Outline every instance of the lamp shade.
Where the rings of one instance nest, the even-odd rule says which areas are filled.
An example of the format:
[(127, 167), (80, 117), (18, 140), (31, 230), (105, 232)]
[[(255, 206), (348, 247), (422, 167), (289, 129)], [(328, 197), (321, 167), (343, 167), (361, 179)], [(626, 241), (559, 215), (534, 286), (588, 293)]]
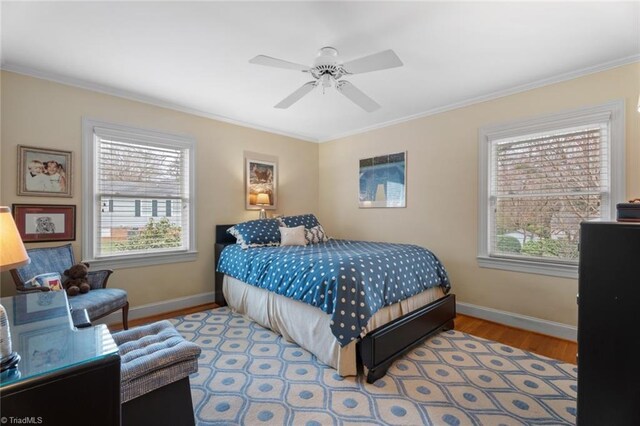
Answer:
[(30, 261), (10, 211), (8, 207), (0, 206), (0, 271), (12, 269), (30, 262)]
[(261, 193), (257, 195), (256, 204), (259, 205), (267, 205), (270, 203), (269, 196), (269, 195), (265, 193)]

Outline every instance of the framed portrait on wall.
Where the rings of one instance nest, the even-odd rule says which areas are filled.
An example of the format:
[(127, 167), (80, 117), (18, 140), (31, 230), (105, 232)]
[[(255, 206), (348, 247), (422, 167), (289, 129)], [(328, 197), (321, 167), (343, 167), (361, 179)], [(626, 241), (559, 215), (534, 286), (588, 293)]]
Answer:
[(406, 152), (396, 153), (361, 159), (359, 161), (359, 208), (373, 208), (382, 207), (401, 208), (406, 207)]
[(275, 210), (277, 206), (278, 158), (259, 154), (249, 153), (245, 153), (245, 208), (248, 210)]
[(72, 197), (72, 152), (52, 149), (49, 149), (18, 145), (18, 184), (17, 195), (57, 197)]
[(75, 239), (75, 205), (52, 205), (30, 204), (13, 204), (12, 207), (14, 219), (18, 230), (23, 241), (28, 243), (29, 242), (71, 241)]

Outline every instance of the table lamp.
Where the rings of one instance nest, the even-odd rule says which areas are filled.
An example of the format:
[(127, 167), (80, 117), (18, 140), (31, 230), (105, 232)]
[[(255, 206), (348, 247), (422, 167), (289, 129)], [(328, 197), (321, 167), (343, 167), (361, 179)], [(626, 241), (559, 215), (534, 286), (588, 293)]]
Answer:
[[(262, 206), (269, 205), (270, 203), (269, 195), (265, 193), (258, 193), (256, 201), (256, 205)], [(266, 219), (266, 212), (263, 206), (260, 211), (259, 219)]]
[[(0, 206), (0, 271), (4, 271), (18, 267), (29, 263), (30, 261), (10, 211), (8, 207)], [(4, 371), (15, 366), (20, 358), (18, 354), (12, 351), (12, 347), (7, 315), (4, 307), (0, 304), (0, 370)]]

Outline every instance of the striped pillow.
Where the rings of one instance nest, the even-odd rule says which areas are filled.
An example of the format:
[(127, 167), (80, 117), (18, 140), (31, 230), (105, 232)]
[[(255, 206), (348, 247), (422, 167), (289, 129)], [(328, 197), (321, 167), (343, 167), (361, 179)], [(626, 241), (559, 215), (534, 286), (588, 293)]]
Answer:
[(305, 238), (308, 244), (316, 244), (328, 241), (329, 239), (324, 230), (322, 226), (319, 224), (316, 226), (305, 230)]

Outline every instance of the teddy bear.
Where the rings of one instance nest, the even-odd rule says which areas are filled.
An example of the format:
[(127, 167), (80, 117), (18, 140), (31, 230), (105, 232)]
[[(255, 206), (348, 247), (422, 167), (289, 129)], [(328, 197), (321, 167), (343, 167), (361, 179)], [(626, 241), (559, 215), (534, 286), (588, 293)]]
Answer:
[(88, 273), (89, 263), (85, 262), (81, 262), (64, 271), (64, 273), (68, 278), (63, 284), (63, 286), (69, 296), (74, 296), (80, 293), (86, 293), (91, 289), (87, 279)]

